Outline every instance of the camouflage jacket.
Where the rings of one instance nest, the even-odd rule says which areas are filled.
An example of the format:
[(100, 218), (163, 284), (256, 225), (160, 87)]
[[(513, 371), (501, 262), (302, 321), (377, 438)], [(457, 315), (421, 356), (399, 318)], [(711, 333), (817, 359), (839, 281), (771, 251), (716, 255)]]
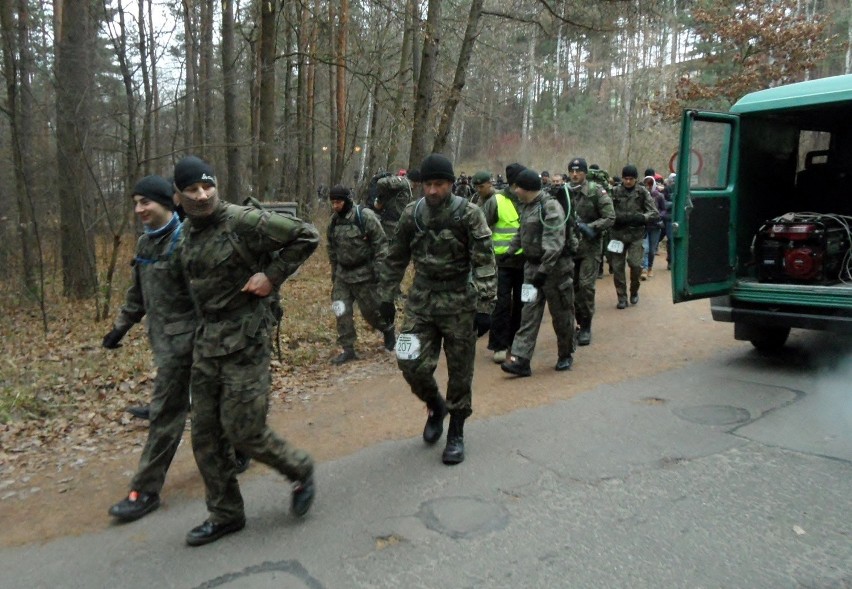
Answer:
[(195, 309), (186, 284), (181, 273), (171, 262), (172, 254), (176, 250), (181, 233), (181, 227), (175, 215), (173, 221), (159, 231), (143, 234), (138, 240), (134, 259), (132, 263), (133, 272), (132, 283), (126, 294), (124, 303), (114, 324), (116, 328), (127, 329), (147, 315), (147, 331), (156, 362), (166, 357), (191, 356), (194, 332), (198, 323)]
[(597, 233), (596, 238), (590, 239), (580, 231), (576, 231), (579, 241), (576, 257), (582, 257), (600, 254), (602, 233), (614, 225), (615, 219), (615, 214), (612, 200), (605, 190), (595, 182), (586, 181), (574, 191), (569, 189), (572, 205), (578, 221), (582, 221)]
[[(377, 185), (378, 192), (376, 201), (381, 207), (380, 215), (383, 226), (388, 227), (394, 227), (399, 220), (403, 211), (407, 204), (413, 200), (414, 196), (411, 188), (411, 184), (407, 178), (399, 176), (389, 176), (379, 179)], [(394, 236), (388, 235), (389, 240)]]
[[(195, 342), (196, 354), (202, 357), (215, 357), (230, 354), (268, 337), (268, 328), (275, 323), (273, 304), (281, 284), (315, 251), (320, 237), (313, 226), (295, 218), (251, 207), (238, 206), (222, 202), (209, 218), (198, 220), (187, 219), (175, 259), (189, 281), (192, 298), (200, 312), (201, 321)], [(273, 294), (262, 298), (241, 291), (249, 278), (257, 272), (263, 272), (273, 284)]]
[(380, 270), (381, 282), (380, 297), (384, 300), (392, 300), (394, 287), (401, 281), (410, 262), (414, 264), (414, 280), (407, 299), (406, 308), (414, 313), (445, 315), (474, 310), (490, 313), (496, 300), (497, 278), (490, 230), (480, 209), (462, 198), (452, 195), (433, 208), (422, 198), (406, 207), (400, 219), (395, 238), (391, 243), (386, 263)]
[[(643, 239), (646, 231), (646, 225), (659, 220), (659, 213), (649, 193), (645, 187), (637, 184), (631, 191), (621, 185), (616, 186), (612, 192), (612, 199), (616, 216), (615, 223), (610, 232), (610, 238), (628, 243)], [(634, 221), (630, 217), (638, 213), (642, 215), (643, 219)]]
[(383, 265), (388, 251), (388, 239), (376, 215), (372, 210), (353, 205), (348, 213), (342, 217), (334, 212), (327, 231), (328, 251), (332, 274), (332, 281), (339, 280), (352, 284), (377, 280), (378, 268)]
[[(570, 268), (570, 257), (565, 255), (566, 249), (566, 214), (559, 202), (543, 190), (529, 203), (521, 204), (519, 212), (521, 224), (520, 229), (513, 239), (509, 247), (510, 255), (522, 247), (526, 261), (524, 274), (526, 279), (531, 278), (538, 271), (549, 275), (562, 273)], [(569, 222), (568, 235), (572, 233)]]

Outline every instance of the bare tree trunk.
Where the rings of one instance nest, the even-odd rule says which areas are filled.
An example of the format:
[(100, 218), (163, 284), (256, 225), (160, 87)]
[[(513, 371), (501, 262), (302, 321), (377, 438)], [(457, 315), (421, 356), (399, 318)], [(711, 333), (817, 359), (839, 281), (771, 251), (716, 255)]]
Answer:
[(417, 85), (414, 112), (414, 120), (409, 157), (409, 167), (416, 166), (426, 155), (427, 135), (432, 123), (432, 103), (440, 38), (441, 16), (441, 0), (429, 0), (423, 45), (422, 60), (419, 79)]
[(273, 191), (272, 176), (274, 169), (276, 94), (276, 76), (275, 67), (277, 26), (276, 28), (277, 2), (261, 1), (259, 52), (258, 65), (260, 69), (258, 145), (258, 175), (255, 196), (262, 201), (271, 197)]
[[(33, 72), (33, 61), (29, 37), (30, 18), (26, 0), (17, 0), (17, 9), (13, 5), (15, 0), (1, 0), (0, 5), (0, 28), (3, 40), (4, 67), (11, 132), (12, 152), (15, 176), (18, 240), (20, 244), (21, 282), (23, 292), (30, 299), (40, 301), (44, 309), (43, 266), (37, 226), (32, 208), (33, 204), (31, 190), (34, 174), (33, 168), (32, 129), (33, 100), (30, 78)], [(5, 277), (9, 266), (5, 264), (1, 272)], [(14, 12), (17, 12), (17, 28), (14, 22)]]
[[(399, 65), (397, 73), (397, 91), (393, 99), (392, 113), (401, 113), (403, 101), (409, 99), (409, 88), (414, 86), (410, 73), (414, 68), (410, 67), (412, 56), (411, 47), (414, 34), (412, 25), (413, 19), (413, 4), (415, 0), (407, 0), (405, 10), (405, 18)], [(403, 116), (394, 116), (392, 119), (387, 150), (387, 159), (383, 166), (388, 167), (395, 161), (399, 145), (399, 138), (402, 126), (407, 118)], [(374, 99), (373, 126), (370, 131), (370, 138), (376, 138), (375, 127), (378, 123), (378, 101)], [(376, 150), (372, 150), (368, 161), (368, 168), (371, 174), (375, 172)], [(377, 100), (379, 84), (378, 78), (374, 86), (374, 96)]]
[[(160, 106), (157, 69), (157, 63), (155, 47), (156, 40), (154, 36), (152, 2), (148, 1), (148, 42), (150, 63), (151, 81), (151, 104), (147, 111), (152, 114), (151, 121), (152, 139), (150, 143), (151, 152), (158, 157), (162, 151), (160, 129), (160, 115), (159, 117)], [(148, 104), (146, 92), (146, 105)], [(147, 172), (151, 168), (146, 168)]]
[(526, 147), (531, 137), (533, 129), (533, 119), (532, 115), (533, 103), (533, 87), (535, 72), (535, 41), (536, 39), (535, 30), (529, 32), (527, 55), (527, 64), (524, 85), (524, 96), (522, 134), (522, 145)]
[(441, 153), (445, 150), (453, 123), (455, 111), (461, 99), (461, 94), (466, 82), (466, 74), (472, 54), (474, 45), (478, 36), (478, 28), (484, 0), (472, 0), (463, 42), (461, 47), (452, 85), (441, 116), (432, 151)]
[[(117, 36), (113, 35), (110, 28), (110, 35), (116, 57), (122, 77), (125, 91), (125, 103), (127, 111), (124, 170), (123, 187), (122, 193), (126, 193), (130, 189), (139, 173), (139, 161), (137, 149), (136, 116), (136, 99), (133, 82), (133, 77), (128, 63), (127, 50), (127, 30), (124, 9), (120, 6), (117, 11), (119, 30)], [(102, 198), (105, 214), (110, 226), (113, 237), (112, 249), (106, 272), (104, 296), (99, 317), (106, 317), (110, 315), (112, 283), (119, 257), (119, 252), (123, 234), (128, 222), (128, 214), (120, 215), (121, 221), (117, 224), (113, 222), (110, 205)], [(104, 14), (104, 18), (109, 18), (109, 14)]]
[(199, 51), (199, 91), (198, 110), (199, 136), (201, 143), (200, 153), (204, 157), (212, 157), (207, 146), (212, 142), (212, 119), (214, 113), (212, 95), (213, 49), (213, 22), (214, 0), (202, 0), (200, 8), (200, 25), (201, 29)]
[(337, 135), (336, 156), (333, 168), (333, 175), (336, 183), (341, 181), (343, 173), (347, 146), (347, 114), (346, 109), (347, 103), (346, 66), (345, 61), (347, 50), (347, 36), (349, 20), (349, 9), (348, 0), (340, 0), (340, 5), (336, 41), (336, 62), (335, 66), (336, 80), (336, 86), (335, 90)]
[(141, 175), (149, 175), (151, 167), (151, 134), (152, 106), (153, 100), (148, 68), (149, 64), (144, 0), (138, 0), (138, 45), (140, 58), (139, 62), (143, 80), (143, 88), (145, 104), (145, 111), (143, 115), (142, 125), (141, 166)]
[(186, 70), (185, 91), (183, 115), (184, 145), (195, 151), (200, 141), (196, 132), (195, 103), (197, 99), (197, 71), (194, 35), (195, 35), (194, 0), (182, 0), (184, 11), (184, 32), (185, 36), (184, 45)]
[(234, 43), (235, 43), (234, 0), (222, 0), (222, 36), (221, 43), (223, 82), (224, 117), (227, 170), (227, 174), (224, 197), (231, 202), (240, 202), (240, 185), (239, 181), (240, 163), (239, 133), (237, 116), (236, 69)]
[(411, 83), (412, 93), (411, 98), (413, 102), (417, 100), (417, 87), (421, 72), (421, 48), (420, 43), (421, 39), (419, 32), (422, 27), (422, 21), (419, 15), (419, 0), (408, 0), (408, 10), (410, 14), (410, 18), (409, 25), (411, 33)]
[(328, 108), (329, 144), (322, 149), (327, 148), (329, 176), (329, 186), (336, 184), (338, 179), (336, 175), (335, 164), (337, 160), (338, 134), (343, 133), (337, 126), (337, 102), (335, 96), (335, 87), (336, 83), (335, 70), (333, 63), (336, 59), (337, 44), (335, 42), (335, 35), (336, 7), (334, 2), (328, 2), (328, 42), (332, 52), (332, 59), (325, 69), (327, 77), (329, 110)]
[(61, 219), (61, 250), (64, 295), (77, 300), (92, 297), (97, 290), (92, 224), (88, 223), (91, 210), (92, 180), (86, 164), (90, 161), (91, 146), (86, 144), (90, 129), (90, 116), (89, 105), (93, 102), (92, 87), (94, 76), (92, 60), (98, 30), (93, 17), (93, 3), (86, 1), (55, 0), (55, 62), (57, 125), (57, 154), (58, 190)]

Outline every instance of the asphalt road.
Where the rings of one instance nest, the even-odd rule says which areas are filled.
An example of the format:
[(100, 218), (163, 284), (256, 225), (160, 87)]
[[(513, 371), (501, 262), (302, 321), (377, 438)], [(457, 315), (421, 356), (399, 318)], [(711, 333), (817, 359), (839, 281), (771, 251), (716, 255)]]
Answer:
[(131, 525), (114, 526), (104, 532), (0, 551), (0, 587), (83, 587), (358, 588), (362, 587), (447, 588), (589, 587), (850, 588), (852, 577), (852, 341), (823, 334), (796, 333), (782, 356), (762, 356), (745, 345), (692, 365), (630, 382), (592, 389), (568, 401), (470, 423), (466, 429), (467, 461), (451, 469), (440, 464), (441, 445), (426, 449), (419, 438), (381, 444), (318, 467), (318, 502), (303, 521), (288, 516), (289, 490), (277, 475), (257, 477), (242, 484), (249, 508), (247, 529), (206, 547), (186, 548), (183, 535), (205, 516), (199, 502), (175, 503)]

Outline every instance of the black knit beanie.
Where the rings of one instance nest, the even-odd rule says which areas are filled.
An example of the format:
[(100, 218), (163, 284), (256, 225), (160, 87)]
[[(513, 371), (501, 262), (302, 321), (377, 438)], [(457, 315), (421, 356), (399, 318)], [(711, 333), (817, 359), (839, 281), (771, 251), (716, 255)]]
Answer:
[(329, 200), (351, 200), (351, 195), (350, 190), (343, 186), (338, 184), (331, 188), (329, 192)]
[(133, 188), (131, 196), (139, 195), (156, 202), (171, 211), (175, 209), (173, 197), (174, 192), (171, 183), (164, 178), (158, 175), (149, 175), (139, 180)]
[(431, 180), (444, 180), (455, 181), (455, 176), (452, 164), (448, 158), (441, 154), (433, 153), (426, 157), (422, 162), (420, 166), (420, 171), (421, 181), (425, 183)]
[(505, 169), (506, 177), (506, 181), (510, 186), (516, 183), (517, 175), (526, 168), (522, 164), (518, 163), (513, 163), (508, 165)]
[(588, 166), (586, 160), (583, 158), (573, 158), (568, 165), (569, 172), (575, 170), (586, 173), (588, 172)]
[(186, 156), (175, 165), (174, 172), (174, 182), (176, 187), (181, 191), (192, 184), (202, 182), (216, 186), (216, 178), (212, 168), (208, 163), (195, 156)]
[(524, 168), (517, 176), (514, 183), (520, 188), (531, 191), (541, 190), (542, 186), (541, 178), (537, 172), (529, 168)]
[(638, 171), (635, 165), (626, 165), (622, 170), (621, 174), (622, 178), (629, 177), (636, 179), (638, 179)]
[(407, 177), (410, 182), (422, 182), (422, 177), (420, 171), (417, 169), (409, 169), (407, 173)]

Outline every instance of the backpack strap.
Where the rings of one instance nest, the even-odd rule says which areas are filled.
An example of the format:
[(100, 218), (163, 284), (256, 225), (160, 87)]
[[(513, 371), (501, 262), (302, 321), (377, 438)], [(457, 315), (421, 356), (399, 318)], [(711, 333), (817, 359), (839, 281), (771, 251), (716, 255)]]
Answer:
[[(227, 229), (225, 232), (227, 237), (234, 249), (240, 256), (249, 268), (255, 273), (261, 271), (262, 267), (259, 259), (251, 255), (244, 243), (234, 236), (237, 222), (237, 215), (229, 215), (227, 221)], [(243, 209), (238, 215), (244, 216), (252, 211)]]
[[(468, 201), (462, 197), (451, 193), (450, 198), (450, 210), (452, 219), (455, 224), (459, 224), (462, 218), (462, 209), (467, 205)], [(422, 205), (425, 200), (425, 197), (421, 197), (415, 205), (413, 215), (416, 227), (421, 233), (427, 229), (421, 225), (420, 210)], [(440, 227), (442, 228), (437, 228), (439, 231), (447, 227)]]

